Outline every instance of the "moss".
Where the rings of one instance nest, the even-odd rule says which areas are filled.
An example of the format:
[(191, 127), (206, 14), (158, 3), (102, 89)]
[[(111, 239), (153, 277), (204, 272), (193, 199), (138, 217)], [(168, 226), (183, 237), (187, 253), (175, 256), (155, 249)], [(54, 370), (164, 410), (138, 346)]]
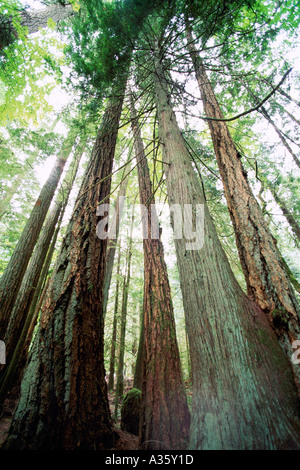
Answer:
[(140, 406), (141, 404), (141, 391), (135, 388), (130, 389), (124, 396), (121, 411), (121, 429), (136, 435), (138, 435), (139, 429)]

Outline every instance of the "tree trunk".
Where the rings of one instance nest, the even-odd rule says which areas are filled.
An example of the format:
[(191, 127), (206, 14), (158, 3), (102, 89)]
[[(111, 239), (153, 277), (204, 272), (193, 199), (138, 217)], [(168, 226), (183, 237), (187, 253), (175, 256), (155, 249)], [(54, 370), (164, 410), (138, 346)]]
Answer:
[(289, 210), (284, 201), (278, 194), (276, 190), (274, 185), (272, 184), (267, 183), (268, 188), (272, 194), (275, 200), (289, 224), (298, 241), (300, 242), (300, 227), (293, 215)]
[(7, 211), (7, 210), (10, 206), (10, 203), (16, 192), (19, 188), (22, 181), (24, 177), (21, 173), (15, 177), (11, 187), (7, 190), (5, 196), (1, 199), (0, 204), (0, 221)]
[[(108, 391), (112, 391), (114, 387), (114, 376), (115, 370), (116, 350), (117, 331), (118, 315), (119, 291), (119, 286), (120, 282), (119, 278), (120, 274), (120, 266), (121, 248), (119, 245), (119, 249), (117, 263), (117, 271), (116, 286), (115, 297), (114, 312), (113, 325), (112, 338), (110, 356), (110, 367), (109, 372)], [(104, 310), (103, 313), (104, 316)]]
[[(142, 220), (144, 236), (143, 244), (144, 250), (144, 322), (144, 353), (141, 414), (140, 423), (140, 444), (143, 449), (183, 449), (187, 444), (190, 422), (190, 416), (183, 384), (179, 352), (176, 336), (176, 332), (173, 308), (166, 264), (164, 258), (163, 246), (160, 238), (152, 239), (151, 226), (158, 227), (158, 219), (154, 203), (152, 186), (136, 111), (135, 112), (133, 97), (131, 93), (131, 113), (135, 150), (137, 157), (140, 200), (142, 211)], [(149, 208), (145, 214), (144, 207)]]
[(280, 130), (276, 125), (269, 115), (266, 109), (262, 106), (261, 107), (259, 111), (272, 126), (275, 130), (279, 138), (284, 146), (290, 154), (292, 157), (296, 165), (300, 168), (300, 161), (299, 159), (290, 146)]
[(114, 215), (112, 223), (112, 229), (117, 237), (113, 238), (110, 238), (108, 244), (108, 248), (107, 263), (105, 273), (103, 293), (103, 315), (105, 320), (106, 315), (109, 292), (112, 274), (113, 268), (116, 249), (118, 241), (120, 220), (122, 216), (123, 206), (124, 199), (126, 195), (128, 183), (128, 178), (129, 177), (125, 178), (125, 173), (127, 174), (130, 169), (130, 163), (126, 162), (128, 163), (125, 168), (123, 174), (121, 183), (116, 201)]
[[(19, 340), (25, 341), (26, 335), (26, 331), (22, 331), (26, 323), (30, 325), (32, 319), (27, 319), (30, 308), (39, 280), (49, 246), (51, 243), (59, 217), (62, 217), (68, 202), (68, 200), (83, 152), (86, 141), (86, 139), (78, 145), (71, 164), (62, 183), (60, 190), (54, 202), (53, 208), (45, 222), (31, 259), (25, 274), (11, 314), (4, 340), (6, 347), (6, 366), (0, 366), (0, 368), (5, 369), (5, 374), (0, 381), (0, 406), (13, 382), (12, 378), (16, 373), (20, 374), (20, 371), (15, 370), (10, 364), (11, 359), (15, 367), (17, 362), (19, 362), (19, 356), (25, 343)], [(14, 356), (15, 360), (11, 358)]]
[(60, 155), (57, 159), (50, 175), (43, 187), (22, 233), (7, 266), (0, 280), (0, 336), (4, 337), (14, 304), (22, 282), (23, 278), (46, 216), (65, 164), (68, 157), (71, 152), (74, 141), (73, 131), (71, 131), (65, 141)]
[[(279, 341), (290, 361), (293, 353), (292, 343), (300, 336), (300, 309), (294, 292), (283, 265), (272, 235), (265, 221), (260, 207), (252, 192), (240, 159), (241, 157), (232, 139), (227, 126), (225, 122), (210, 120), (208, 122), (212, 138), (217, 161), (231, 218), (235, 232), (237, 246), (242, 267), (247, 285), (248, 296), (257, 303), (266, 314), (270, 323), (275, 330)], [(189, 28), (187, 27), (188, 46), (194, 66), (202, 98), (206, 116), (222, 120), (223, 115), (215, 96), (200, 57), (195, 48)], [(300, 368), (292, 363), (296, 384), (300, 388)]]
[[(71, 5), (62, 6), (62, 5), (57, 4), (55, 5), (51, 5), (44, 9), (38, 10), (25, 9), (20, 11), (21, 21), (21, 26), (27, 28), (28, 34), (32, 34), (38, 32), (40, 28), (44, 28), (48, 26), (48, 20), (51, 19), (56, 23), (69, 17), (75, 13)], [(8, 17), (0, 16), (0, 50), (12, 43), (18, 39), (18, 34), (15, 28), (14, 28), (12, 20)]]
[(144, 349), (144, 325), (143, 310), (143, 306), (141, 303), (140, 310), (140, 329), (139, 344), (138, 348), (136, 361), (135, 368), (133, 384), (133, 388), (138, 388), (136, 389), (142, 390), (143, 378), (143, 361), (144, 353), (143, 355)]
[[(155, 60), (155, 84), (160, 136), (164, 161), (169, 204), (179, 204), (182, 209), (185, 204), (204, 205), (204, 235), (202, 249), (189, 250), (184, 239), (174, 237), (190, 348), (193, 377), (193, 399), (190, 444), (190, 449), (275, 449), (300, 447), (299, 420), (299, 404), (290, 366), (264, 314), (242, 291), (233, 274), (217, 235), (215, 227), (208, 211), (202, 187), (193, 167), (182, 135), (171, 107), (167, 83), (159, 59)], [(174, 216), (171, 220), (176, 223)]]
[(106, 260), (107, 239), (98, 239), (96, 228), (100, 218), (97, 214), (97, 207), (104, 198), (108, 201), (111, 185), (111, 175), (119, 122), (122, 107), (125, 85), (123, 79), (119, 86), (115, 85), (101, 123), (89, 163), (66, 234), (51, 282), (48, 295), (43, 307), (40, 323), (33, 345), (30, 359), (23, 377), (20, 398), (4, 448), (13, 449), (101, 449), (114, 447), (115, 439), (108, 403), (103, 354), (103, 332), (102, 301), (104, 273)]
[(119, 356), (118, 361), (118, 368), (115, 401), (114, 417), (117, 422), (118, 416), (118, 407), (119, 403), (123, 396), (124, 388), (124, 367), (125, 347), (126, 329), (127, 313), (128, 297), (130, 281), (131, 274), (130, 271), (131, 267), (132, 249), (132, 235), (134, 222), (134, 218), (132, 214), (131, 226), (129, 235), (130, 237), (129, 244), (126, 257), (126, 272), (124, 276), (123, 284), (122, 303), (121, 315), (120, 336)]

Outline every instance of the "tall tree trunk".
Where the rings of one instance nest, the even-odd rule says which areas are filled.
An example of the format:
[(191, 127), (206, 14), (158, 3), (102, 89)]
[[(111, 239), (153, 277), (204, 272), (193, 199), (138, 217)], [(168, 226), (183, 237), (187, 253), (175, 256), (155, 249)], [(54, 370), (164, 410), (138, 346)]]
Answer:
[(129, 173), (130, 168), (130, 164), (128, 161), (122, 176), (122, 181), (119, 190), (115, 205), (115, 210), (113, 219), (112, 224), (112, 229), (115, 234), (115, 238), (109, 238), (108, 247), (107, 263), (105, 273), (103, 293), (103, 315), (105, 320), (106, 315), (109, 292), (112, 274), (113, 268), (116, 249), (118, 241), (120, 222), (122, 215), (124, 199), (126, 195), (128, 183), (128, 177), (124, 176)]
[(127, 250), (126, 261), (126, 271), (123, 282), (122, 303), (121, 314), (120, 337), (119, 355), (118, 362), (118, 366), (117, 379), (115, 401), (114, 417), (117, 422), (118, 415), (118, 409), (119, 403), (123, 396), (124, 388), (124, 369), (125, 347), (126, 330), (127, 314), (128, 298), (130, 282), (131, 274), (132, 243), (132, 234), (133, 232), (134, 218), (132, 213), (132, 218), (130, 232), (129, 237), (130, 235), (129, 245)]
[(0, 280), (0, 337), (4, 336), (16, 298), (20, 288), (23, 278), (46, 216), (55, 191), (57, 187), (67, 159), (72, 149), (75, 139), (73, 130), (71, 130), (63, 145), (60, 155), (57, 159), (50, 175), (43, 187), (27, 222), (19, 239), (18, 243)]
[[(137, 157), (140, 200), (142, 209), (142, 217), (143, 231), (146, 236), (143, 241), (144, 253), (144, 322), (144, 343), (142, 397), (142, 406), (140, 422), (140, 444), (145, 449), (183, 449), (187, 444), (190, 422), (190, 416), (183, 384), (179, 352), (176, 336), (176, 332), (173, 308), (166, 264), (164, 258), (163, 246), (160, 238), (152, 239), (151, 224), (158, 229), (158, 220), (148, 165), (146, 159), (143, 142), (133, 98), (131, 93), (131, 113), (135, 150)], [(144, 212), (144, 208), (148, 208), (147, 213)]]
[[(54, 202), (54, 206), (46, 220), (35, 248), (31, 259), (25, 274), (13, 308), (4, 339), (6, 346), (6, 367), (0, 366), (0, 368), (5, 369), (5, 374), (0, 380), (0, 407), (4, 400), (5, 395), (9, 388), (13, 383), (11, 375), (15, 375), (14, 367), (10, 363), (12, 356), (15, 356), (14, 366), (24, 345), (20, 339), (26, 337), (26, 332), (21, 333), (25, 325), (33, 298), (37, 287), (48, 249), (54, 234), (56, 226), (60, 216), (62, 217), (68, 202), (69, 197), (77, 172), (80, 160), (86, 143), (86, 139), (77, 146), (73, 159), (60, 188), (60, 190)], [(28, 327), (32, 319), (28, 319)]]
[[(182, 135), (170, 104), (169, 92), (160, 61), (155, 59), (155, 78), (156, 101), (166, 178), (169, 204), (179, 204), (181, 208), (190, 203), (196, 210), (196, 203), (204, 206), (204, 236), (202, 249), (187, 250), (186, 240), (174, 237), (190, 348), (193, 377), (193, 394), (190, 449), (272, 449), (300, 447), (299, 404), (291, 368), (265, 316), (259, 307), (245, 295), (234, 277), (227, 258), (222, 248), (206, 204), (202, 186), (193, 167)], [(174, 216), (171, 220), (176, 223)]]
[(113, 326), (111, 346), (110, 355), (110, 367), (109, 372), (108, 391), (112, 391), (114, 387), (114, 376), (115, 370), (116, 350), (117, 331), (118, 315), (119, 294), (120, 278), (119, 280), (120, 272), (120, 266), (121, 250), (121, 246), (119, 245), (118, 257), (117, 262), (117, 272), (116, 285), (115, 298), (114, 311)]
[(13, 449), (101, 449), (114, 447), (115, 439), (108, 403), (103, 356), (103, 332), (102, 301), (104, 273), (106, 260), (107, 239), (98, 239), (96, 228), (100, 218), (97, 214), (97, 207), (104, 198), (108, 201), (111, 185), (111, 174), (125, 87), (124, 79), (114, 85), (111, 97), (104, 113), (90, 160), (63, 243), (43, 309), (38, 330), (34, 340), (30, 359), (22, 381), (20, 398), (4, 448)]
[[(231, 137), (226, 122), (210, 120), (208, 122), (229, 211), (235, 232), (236, 240), (241, 264), (247, 284), (248, 296), (252, 299), (265, 311), (270, 323), (275, 330), (280, 343), (290, 361), (293, 353), (292, 343), (300, 336), (300, 309), (292, 286), (286, 273), (272, 235), (265, 221), (260, 207), (252, 192), (240, 159), (241, 157)], [(218, 119), (223, 119), (223, 115), (217, 101), (200, 57), (193, 43), (191, 32), (187, 26), (187, 40), (202, 98), (206, 116)], [(300, 368), (292, 363), (296, 384), (300, 388)]]

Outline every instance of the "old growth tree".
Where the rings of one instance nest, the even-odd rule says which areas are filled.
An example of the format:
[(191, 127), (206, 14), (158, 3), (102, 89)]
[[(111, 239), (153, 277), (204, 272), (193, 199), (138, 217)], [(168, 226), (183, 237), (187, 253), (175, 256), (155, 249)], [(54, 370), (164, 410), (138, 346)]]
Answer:
[[(139, 438), (139, 447), (154, 449), (300, 449), (299, 364), (293, 358), (293, 343), (299, 339), (299, 298), (293, 287), (300, 275), (293, 261), (299, 247), (296, 205), (299, 149), (297, 99), (292, 96), (300, 80), (284, 56), (299, 28), (299, 6), (291, 0), (286, 3), (241, 0), (208, 2), (184, 0), (155, 1), (127, 0), (110, 2), (79, 0), (67, 12), (53, 1), (52, 10), (65, 12), (64, 57), (69, 66), (68, 78), (49, 55), (43, 62), (50, 75), (57, 76), (75, 94), (82, 121), (75, 133), (69, 121), (67, 136), (58, 153), (58, 160), (11, 252), (0, 279), (0, 337), (9, 339), (13, 331), (5, 374), (1, 376), (1, 397), (8, 389), (5, 377), (23, 377), (19, 398), (4, 449), (111, 449), (119, 439), (109, 406), (105, 373), (115, 368), (115, 356), (119, 357), (117, 387), (133, 369), (142, 392)], [(98, 237), (96, 228), (104, 215), (97, 215), (98, 204), (115, 201), (117, 193), (148, 207), (158, 201), (170, 207), (174, 241), (167, 240), (170, 228), (158, 210), (139, 214), (146, 236), (140, 243), (121, 239), (122, 227), (114, 240)], [(73, 209), (54, 254), (51, 277), (45, 251), (59, 226), (60, 203), (45, 219), (68, 156), (79, 145), (83, 152), (87, 138), (93, 138), (93, 148), (81, 174)], [(15, 19), (1, 11), (12, 35), (2, 45), (1, 68), (12, 67), (12, 52), (24, 46), (26, 60), (32, 53), (29, 36), (22, 35), (25, 19), (20, 8)], [(193, 250), (185, 237), (178, 237), (178, 221), (186, 204), (192, 207), (192, 221), (197, 220), (197, 207), (204, 212), (203, 239)], [(12, 230), (11, 216), (15, 211), (14, 184), (8, 184), (2, 223)], [(279, 205), (291, 228), (281, 229), (273, 212)], [(265, 138), (265, 122), (273, 128), (275, 120), (277, 140), (274, 146)], [(191, 376), (192, 386), (189, 412), (183, 379)], [(16, 360), (16, 352), (25, 346), (27, 365)], [(88, 121), (98, 128), (96, 138), (85, 134)], [(3, 119), (12, 116), (12, 102), (3, 107)], [(163, 228), (156, 238), (150, 230), (151, 222), (158, 228), (158, 219)], [(273, 60), (275, 38), (279, 42), (282, 55)], [(44, 28), (47, 11), (39, 17)], [(19, 92), (25, 93), (25, 82), (20, 83)], [(17, 30), (21, 41), (12, 41)], [(290, 92), (286, 77), (294, 83)], [(43, 287), (38, 283), (43, 268)], [(113, 376), (109, 376), (109, 389), (113, 386)]]

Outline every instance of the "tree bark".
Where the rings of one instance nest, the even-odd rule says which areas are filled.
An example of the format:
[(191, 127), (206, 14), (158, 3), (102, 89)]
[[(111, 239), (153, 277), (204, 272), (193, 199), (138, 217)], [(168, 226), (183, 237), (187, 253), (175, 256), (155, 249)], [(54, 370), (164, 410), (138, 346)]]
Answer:
[[(208, 122), (229, 211), (234, 228), (239, 255), (247, 286), (248, 296), (257, 303), (266, 314), (270, 323), (275, 330), (280, 343), (290, 361), (293, 353), (292, 343), (300, 336), (300, 308), (271, 233), (265, 221), (260, 207), (253, 194), (241, 162), (241, 157), (235, 145), (225, 122), (210, 120)], [(200, 90), (206, 115), (213, 118), (222, 119), (223, 115), (217, 101), (200, 57), (194, 45), (191, 32), (187, 26), (186, 30), (188, 45)], [(300, 391), (300, 368), (292, 363), (296, 383)]]
[(97, 206), (105, 197), (108, 202), (111, 185), (111, 175), (119, 122), (121, 113), (125, 86), (124, 80), (119, 80), (119, 85), (115, 84), (100, 127), (85, 176), (73, 212), (51, 282), (48, 295), (43, 307), (40, 323), (33, 345), (30, 359), (23, 377), (20, 398), (4, 448), (11, 449), (100, 449), (111, 448), (116, 443), (108, 404), (103, 355), (103, 329), (102, 304), (103, 284), (106, 259), (107, 239), (98, 239), (96, 228), (100, 218), (97, 214)]
[(190, 449), (275, 449), (300, 447), (299, 404), (291, 368), (265, 316), (259, 307), (245, 295), (234, 277), (217, 235), (215, 227), (208, 211), (202, 186), (193, 167), (182, 135), (171, 107), (168, 87), (158, 55), (155, 64), (155, 79), (156, 101), (166, 178), (169, 204), (178, 204), (182, 207), (186, 204), (203, 204), (205, 217), (203, 245), (201, 249), (188, 250), (184, 239), (175, 238), (175, 243), (190, 349), (193, 378), (193, 395)]
[(68, 157), (71, 152), (75, 138), (71, 130), (65, 141), (59, 157), (58, 157), (50, 175), (43, 187), (28, 220), (19, 239), (18, 243), (0, 280), (0, 336), (4, 337), (13, 307), (29, 262), (53, 197)]
[[(154, 239), (151, 233), (151, 223), (158, 228), (158, 220), (148, 165), (146, 159), (142, 137), (132, 95), (131, 93), (131, 113), (135, 150), (137, 156), (139, 188), (144, 236), (143, 244), (144, 250), (144, 285), (143, 328), (144, 340), (142, 396), (139, 439), (143, 449), (182, 449), (186, 447), (189, 433), (190, 417), (182, 379), (179, 351), (177, 342), (174, 315), (167, 269), (164, 258), (163, 246), (160, 238)], [(148, 208), (147, 213), (143, 211)]]
[[(0, 366), (0, 370), (5, 368), (5, 373), (0, 382), (0, 407), (4, 399), (6, 394), (13, 383), (13, 376), (21, 372), (16, 370), (10, 365), (11, 359), (16, 367), (16, 361), (19, 362), (19, 356), (25, 343), (19, 340), (26, 337), (26, 331), (22, 332), (26, 322), (30, 326), (31, 318), (27, 319), (32, 301), (37, 287), (49, 246), (53, 237), (58, 220), (62, 217), (66, 207), (84, 148), (86, 139), (77, 146), (73, 159), (60, 188), (60, 190), (54, 202), (54, 206), (46, 220), (35, 248), (31, 259), (25, 274), (13, 308), (11, 314), (4, 340), (6, 347), (6, 366)], [(14, 356), (15, 360), (11, 357)]]

